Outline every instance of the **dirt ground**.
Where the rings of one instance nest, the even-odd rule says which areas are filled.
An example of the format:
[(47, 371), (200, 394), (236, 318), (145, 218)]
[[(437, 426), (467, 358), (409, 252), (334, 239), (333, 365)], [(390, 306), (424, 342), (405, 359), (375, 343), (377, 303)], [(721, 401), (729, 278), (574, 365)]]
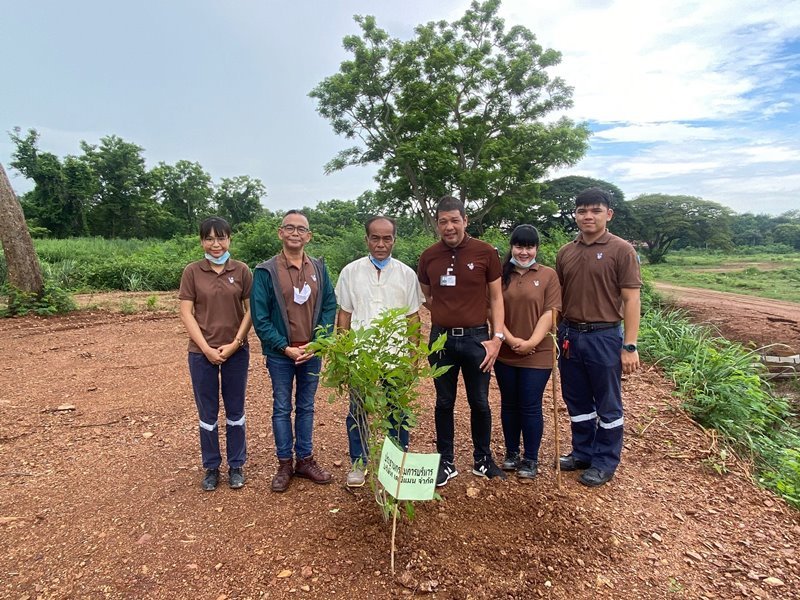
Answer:
[[(242, 490), (201, 491), (197, 418), (187, 373), (185, 335), (170, 294), (147, 303), (148, 294), (82, 298), (88, 309), (65, 317), (5, 319), (0, 329), (0, 463), (0, 598), (51, 598), (379, 598), (417, 596), (446, 599), (491, 598), (627, 599), (698, 598), (800, 598), (800, 514), (751, 482), (745, 465), (727, 460), (727, 475), (716, 474), (722, 463), (714, 440), (683, 415), (658, 369), (647, 367), (625, 379), (626, 438), (623, 462), (613, 481), (598, 490), (582, 487), (574, 474), (565, 473), (560, 491), (551, 467), (554, 455), (552, 400), (548, 390), (541, 474), (534, 482), (480, 480), (470, 474), (469, 412), (463, 395), (458, 399), (456, 421), (457, 465), (461, 474), (441, 490), (442, 501), (418, 503), (415, 521), (397, 526), (397, 574), (389, 571), (390, 526), (382, 521), (367, 488), (350, 493), (343, 484), (348, 467), (344, 402), (327, 403), (327, 391), (319, 390), (315, 427), (315, 456), (334, 472), (335, 483), (324, 487), (295, 479), (285, 494), (273, 494), (268, 487), (276, 465), (270, 419), (270, 383), (253, 333), (247, 408), (248, 447), (247, 484)], [(426, 381), (421, 427), (412, 434), (412, 451), (434, 452), (433, 387)], [(797, 311), (782, 320), (765, 320), (764, 339), (797, 343)], [(503, 454), (498, 391), (492, 383), (493, 447), (498, 458)], [(754, 322), (756, 311), (744, 304), (721, 322)], [(568, 450), (568, 418), (560, 402), (557, 419), (563, 451)]]

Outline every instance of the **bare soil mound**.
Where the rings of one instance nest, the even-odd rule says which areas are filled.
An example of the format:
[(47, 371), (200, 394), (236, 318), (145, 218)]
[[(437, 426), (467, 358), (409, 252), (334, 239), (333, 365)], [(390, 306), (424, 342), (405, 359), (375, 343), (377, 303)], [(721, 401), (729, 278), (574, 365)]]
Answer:
[[(600, 489), (586, 489), (566, 472), (559, 492), (551, 466), (554, 455), (552, 410), (547, 409), (541, 475), (531, 483), (483, 480), (472, 476), (469, 413), (464, 395), (458, 399), (456, 446), (459, 475), (441, 490), (443, 500), (418, 504), (416, 521), (398, 525), (397, 574), (389, 572), (390, 528), (379, 517), (367, 488), (351, 492), (342, 485), (348, 468), (344, 402), (327, 403), (327, 389), (318, 394), (314, 453), (334, 472), (335, 483), (324, 487), (295, 479), (285, 494), (270, 493), (269, 482), (276, 465), (270, 419), (270, 383), (253, 334), (247, 410), (248, 443), (247, 484), (242, 490), (201, 491), (197, 418), (187, 373), (186, 334), (174, 311), (150, 311), (127, 315), (106, 310), (86, 311), (63, 317), (8, 319), (0, 322), (0, 350), (6, 359), (0, 369), (0, 598), (364, 598), (426, 595), (435, 598), (666, 598), (800, 598), (800, 515), (769, 493), (754, 487), (741, 465), (729, 462), (724, 476), (713, 440), (684, 416), (658, 370), (647, 368), (623, 381), (627, 409), (625, 454), (616, 478)], [(413, 451), (434, 452), (433, 386), (427, 381), (421, 427), (411, 435)], [(492, 385), (493, 445), (497, 457), (503, 457), (497, 388)], [(568, 418), (559, 400), (558, 422), (562, 440), (569, 440)]]

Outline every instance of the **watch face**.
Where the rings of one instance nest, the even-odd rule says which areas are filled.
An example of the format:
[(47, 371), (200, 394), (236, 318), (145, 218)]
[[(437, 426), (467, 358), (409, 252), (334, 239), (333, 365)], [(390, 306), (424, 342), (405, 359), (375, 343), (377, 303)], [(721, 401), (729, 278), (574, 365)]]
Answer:
[(623, 344), (623, 349), (629, 352), (633, 352), (637, 350), (637, 346), (634, 344), (625, 344), (624, 346)]

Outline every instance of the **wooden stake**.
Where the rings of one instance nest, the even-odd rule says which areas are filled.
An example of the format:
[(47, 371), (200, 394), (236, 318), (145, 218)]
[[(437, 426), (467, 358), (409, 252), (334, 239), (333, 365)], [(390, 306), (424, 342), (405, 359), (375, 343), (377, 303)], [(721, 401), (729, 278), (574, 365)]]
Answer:
[(558, 397), (558, 363), (557, 359), (558, 353), (557, 327), (558, 309), (551, 309), (552, 317), (552, 333), (554, 342), (552, 355), (553, 359), (552, 374), (553, 419), (554, 435), (555, 457), (555, 465), (557, 488), (560, 492), (561, 487), (560, 450), (557, 397)]
[(398, 498), (404, 472), (404, 466), (407, 454), (406, 452), (403, 452), (398, 478), (398, 482), (394, 497), (395, 502), (393, 514), (392, 532), (391, 541), (391, 554), (390, 559), (391, 567), (391, 571), (394, 576), (395, 572), (395, 541), (396, 527), (399, 504), (400, 500)]

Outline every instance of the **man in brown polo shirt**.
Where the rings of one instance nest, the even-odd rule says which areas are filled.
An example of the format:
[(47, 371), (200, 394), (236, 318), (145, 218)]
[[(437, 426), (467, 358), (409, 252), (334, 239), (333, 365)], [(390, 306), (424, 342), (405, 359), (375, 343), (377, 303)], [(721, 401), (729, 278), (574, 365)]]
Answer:
[[(463, 202), (451, 196), (444, 196), (437, 205), (437, 226), (442, 239), (424, 251), (420, 258), (417, 273), (432, 318), (431, 343), (444, 333), (448, 337), (443, 351), (429, 358), (430, 362), (451, 367), (446, 373), (434, 380), (436, 395), (435, 417), (437, 451), (442, 455), (436, 484), (441, 487), (458, 474), (454, 460), (454, 412), (459, 370), (463, 373), (465, 389), (471, 412), (471, 429), (474, 448), (473, 474), (484, 477), (505, 479), (505, 475), (494, 463), (490, 449), (491, 415), (488, 399), (490, 372), (502, 344), (504, 315), (501, 282), (501, 267), (497, 252), (491, 245), (466, 235), (467, 220)], [(487, 325), (487, 313), (490, 317), (493, 335)]]
[(560, 458), (561, 470), (584, 470), (579, 481), (588, 487), (603, 485), (612, 478), (620, 461), (623, 439), (623, 408), (621, 396), (621, 373), (633, 373), (640, 365), (636, 344), (640, 319), (640, 289), (642, 285), (638, 257), (633, 247), (626, 241), (610, 233), (605, 225), (613, 216), (608, 192), (597, 188), (588, 188), (576, 197), (575, 217), (580, 233), (574, 241), (563, 246), (557, 255), (556, 268), (563, 291), (563, 317), (558, 329), (558, 340), (561, 351), (559, 362), (563, 396), (570, 415), (573, 452)]
[[(278, 492), (286, 491), (293, 475), (309, 478), (316, 483), (331, 483), (332, 475), (317, 464), (312, 452), (314, 401), (321, 364), (320, 359), (306, 348), (316, 336), (318, 325), (327, 330), (333, 327), (336, 310), (336, 300), (326, 267), (322, 261), (305, 255), (304, 248), (311, 238), (308, 220), (300, 211), (292, 210), (285, 215), (278, 233), (282, 243), (282, 253), (256, 266), (250, 304), (254, 328), (260, 340), (272, 384), (273, 396), (272, 422), (279, 468), (272, 481), (272, 490)], [(294, 435), (292, 429), (292, 389), (296, 384)]]

